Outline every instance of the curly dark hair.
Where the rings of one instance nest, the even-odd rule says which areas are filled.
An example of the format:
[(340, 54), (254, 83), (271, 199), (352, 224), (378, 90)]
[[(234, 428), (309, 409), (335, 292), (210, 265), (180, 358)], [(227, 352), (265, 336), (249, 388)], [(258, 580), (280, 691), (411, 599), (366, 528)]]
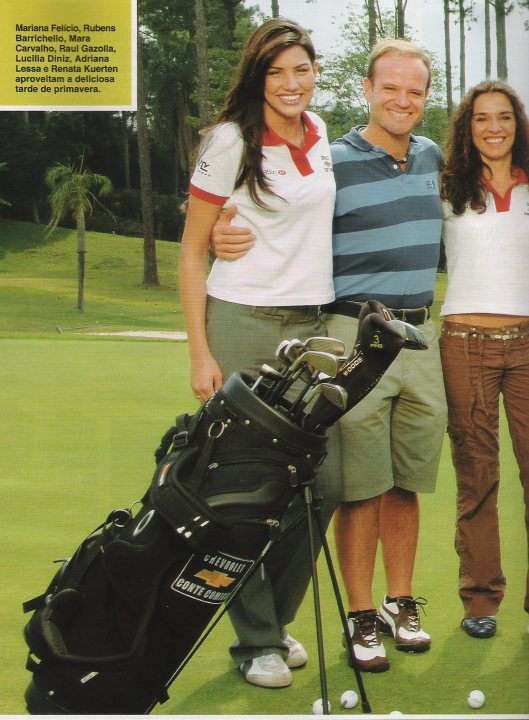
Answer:
[(496, 80), (482, 82), (474, 87), (465, 95), (452, 118), (447, 142), (445, 166), (441, 175), (441, 197), (451, 203), (454, 214), (459, 215), (464, 213), (467, 203), (475, 210), (482, 212), (486, 209), (487, 192), (481, 181), (483, 169), (486, 165), (472, 142), (471, 124), (474, 102), (479, 95), (492, 92), (503, 93), (512, 104), (516, 123), (515, 140), (512, 149), (512, 162), (514, 166), (521, 168), (529, 175), (529, 121), (523, 105), (516, 92), (506, 83)]

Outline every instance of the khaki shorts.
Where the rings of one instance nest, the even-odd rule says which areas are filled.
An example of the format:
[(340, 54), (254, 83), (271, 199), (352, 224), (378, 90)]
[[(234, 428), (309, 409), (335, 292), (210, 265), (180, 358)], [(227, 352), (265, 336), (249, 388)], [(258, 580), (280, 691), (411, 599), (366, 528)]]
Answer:
[[(340, 420), (344, 501), (358, 501), (379, 495), (395, 486), (414, 492), (434, 492), (446, 424), (446, 403), (436, 330), (432, 321), (420, 326), (428, 344), (428, 350), (402, 350), (374, 389), (355, 407)], [(328, 335), (343, 340), (349, 353), (357, 336), (358, 320), (335, 314), (327, 316)]]

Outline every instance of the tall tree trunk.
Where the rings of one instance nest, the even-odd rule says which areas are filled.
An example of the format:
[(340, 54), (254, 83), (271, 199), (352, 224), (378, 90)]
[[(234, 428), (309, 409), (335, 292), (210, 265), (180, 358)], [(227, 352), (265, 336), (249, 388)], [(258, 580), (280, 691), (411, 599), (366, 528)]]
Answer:
[(197, 55), (198, 85), (198, 108), (201, 127), (206, 127), (211, 120), (210, 97), (209, 71), (207, 55), (207, 36), (206, 19), (204, 7), (204, 0), (194, 0), (195, 6), (195, 42)]
[(78, 266), (78, 291), (77, 310), (80, 312), (84, 312), (84, 291), (85, 269), (86, 243), (86, 232), (84, 211), (81, 207), (76, 214), (77, 242)]
[(485, 70), (485, 75), (486, 79), (491, 79), (491, 40), (490, 17), (490, 5), (489, 0), (485, 0)]
[(444, 33), (445, 55), (445, 76), (447, 105), (447, 112), (449, 116), (452, 114), (453, 108), (452, 79), (451, 53), (450, 36), (450, 5), (449, 0), (444, 0)]
[(123, 157), (123, 171), (125, 188), (129, 189), (131, 188), (130, 173), (130, 151), (129, 144), (128, 121), (129, 112), (123, 111), (121, 114), (122, 147)]
[(495, 0), (494, 6), (495, 8), (496, 32), (497, 54), (497, 77), (502, 80), (507, 81), (508, 79), (508, 75), (506, 49), (506, 39), (505, 18), (507, 13), (506, 8), (506, 0)]
[(465, 28), (465, 21), (466, 15), (465, 4), (465, 0), (458, 0), (459, 28), (459, 43), (460, 47), (459, 52), (459, 61), (460, 69), (459, 73), (460, 97), (464, 96), (466, 92), (466, 76), (465, 72), (466, 62)]
[(396, 0), (395, 6), (396, 24), (395, 22), (396, 36), (398, 38), (404, 38), (405, 34), (405, 11), (407, 3), (407, 0)]
[[(33, 220), (33, 223), (40, 224), (40, 220), (38, 207), (37, 203), (33, 197), (30, 201), (31, 204), (31, 208)], [(30, 119), (28, 111), (23, 111), (23, 116), (24, 124), (29, 130), (30, 126)]]
[(227, 16), (227, 20), (228, 28), (230, 36), (230, 45), (233, 46), (235, 42), (236, 18), (236, 7), (242, 4), (243, 0), (221, 0), (226, 10)]
[(137, 82), (137, 126), (140, 178), (141, 198), (144, 240), (144, 267), (143, 284), (147, 286), (160, 286), (157, 269), (156, 246), (154, 227), (154, 204), (153, 200), (149, 142), (144, 81), (144, 72), (142, 56), (141, 40), (138, 35), (137, 70), (138, 75)]
[(366, 0), (366, 7), (368, 15), (368, 23), (369, 43), (369, 47), (372, 48), (376, 44), (377, 38), (377, 21), (376, 0)]
[(274, 18), (279, 17), (280, 13), (279, 6), (279, 0), (272, 0), (271, 5), (272, 18)]

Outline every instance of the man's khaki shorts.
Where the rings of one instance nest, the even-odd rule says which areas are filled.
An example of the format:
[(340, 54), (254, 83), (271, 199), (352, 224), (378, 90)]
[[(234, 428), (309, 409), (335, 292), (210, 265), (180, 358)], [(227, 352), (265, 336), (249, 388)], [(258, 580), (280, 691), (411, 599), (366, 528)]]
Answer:
[[(439, 462), (447, 422), (445, 393), (436, 330), (431, 320), (419, 327), (428, 342), (428, 350), (402, 350), (374, 389), (355, 407), (340, 420), (344, 490), (343, 501), (357, 501), (377, 496), (396, 486), (413, 492), (434, 492)], [(339, 338), (344, 342), (349, 353), (356, 339), (359, 320), (330, 313), (327, 318), (328, 336)]]

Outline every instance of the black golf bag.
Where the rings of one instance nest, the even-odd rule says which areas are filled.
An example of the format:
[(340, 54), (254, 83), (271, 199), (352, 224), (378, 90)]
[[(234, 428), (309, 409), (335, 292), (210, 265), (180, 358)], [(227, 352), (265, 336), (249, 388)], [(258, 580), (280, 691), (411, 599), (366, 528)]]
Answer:
[[(253, 378), (236, 373), (194, 416), (182, 415), (164, 437), (156, 454), (157, 468), (145, 497), (129, 509), (115, 510), (83, 542), (69, 560), (64, 560), (45, 593), (24, 604), (25, 612), (34, 611), (24, 630), (29, 650), (27, 668), (33, 675), (25, 696), (30, 714), (146, 714), (168, 698), (167, 690), (215, 614), (252, 571), (274, 536), (284, 511), (301, 485), (312, 481), (317, 468), (325, 456), (325, 429), (349, 408), (343, 407), (337, 415), (318, 399), (305, 429), (302, 420), (296, 424), (261, 398)], [(352, 390), (353, 405), (375, 384), (406, 341), (401, 329), (395, 330), (376, 306), (363, 324), (363, 341), (355, 348), (353, 364), (344, 362), (341, 382)], [(373, 370), (369, 372), (369, 352), (379, 353)], [(318, 426), (316, 410), (320, 402), (323, 421)], [(266, 394), (265, 383), (258, 389)]]
[(305, 432), (265, 405), (250, 389), (251, 379), (233, 374), (224, 386), (196, 415), (179, 417), (168, 454), (161, 458), (149, 490), (136, 516), (129, 510), (114, 510), (100, 527), (83, 542), (71, 559), (65, 562), (44, 594), (25, 605), (25, 610), (35, 610), (24, 632), (29, 649), (28, 668), (33, 674), (33, 683), (27, 695), (28, 709), (34, 714), (62, 712), (72, 714), (145, 714), (157, 703), (167, 699), (166, 686), (214, 614), (250, 569), (268, 543), (299, 482), (309, 478), (325, 453), (326, 436)]

